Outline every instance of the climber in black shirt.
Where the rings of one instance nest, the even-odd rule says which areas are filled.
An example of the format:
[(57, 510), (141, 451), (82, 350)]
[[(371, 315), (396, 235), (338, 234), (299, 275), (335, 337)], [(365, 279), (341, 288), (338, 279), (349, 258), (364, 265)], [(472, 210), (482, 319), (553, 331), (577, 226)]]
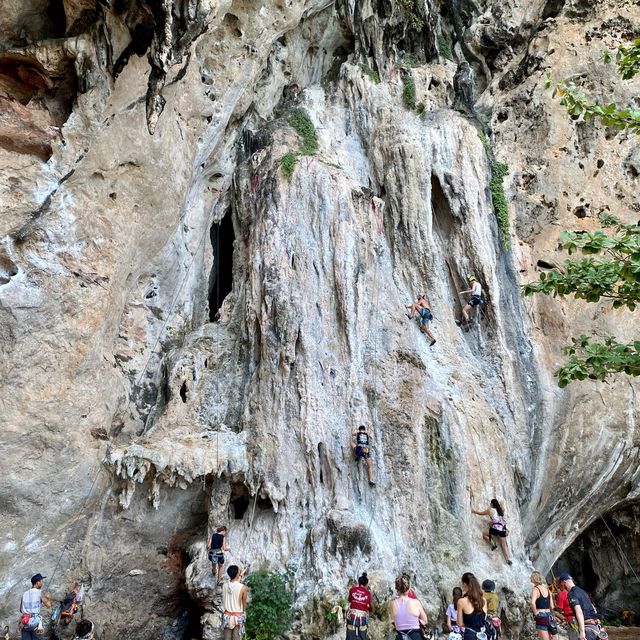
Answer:
[(352, 431), (352, 450), (355, 457), (356, 461), (363, 459), (367, 466), (368, 479), (371, 486), (375, 485), (373, 478), (373, 468), (370, 453), (370, 437), (364, 425), (360, 425), (359, 428)]
[(578, 623), (578, 636), (579, 640), (594, 640), (605, 637), (600, 635), (602, 630), (597, 612), (588, 595), (584, 590), (575, 585), (572, 577), (568, 573), (564, 573), (559, 576), (559, 582), (563, 584), (568, 592), (568, 601), (575, 614), (577, 625)]

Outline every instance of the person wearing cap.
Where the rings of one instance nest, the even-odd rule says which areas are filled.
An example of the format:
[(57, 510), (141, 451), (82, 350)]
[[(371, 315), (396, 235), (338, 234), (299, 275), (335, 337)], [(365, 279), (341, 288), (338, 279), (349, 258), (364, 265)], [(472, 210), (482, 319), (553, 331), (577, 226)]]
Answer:
[(431, 310), (431, 306), (425, 294), (418, 294), (416, 302), (410, 305), (405, 305), (405, 308), (410, 311), (406, 314), (409, 319), (413, 319), (416, 313), (420, 319), (420, 330), (429, 337), (431, 341), (429, 346), (432, 346), (437, 342), (429, 327), (429, 322), (434, 318)]
[(23, 594), (20, 606), (21, 620), (20, 619), (21, 640), (41, 640), (44, 633), (41, 611), (42, 606), (50, 608), (52, 604), (51, 598), (49, 594), (42, 594), (42, 588), (46, 577), (38, 573), (31, 577), (31, 588)]
[(564, 585), (564, 583), (561, 583), (558, 578), (556, 578), (557, 596), (555, 599), (555, 611), (561, 622), (565, 624), (569, 640), (578, 640), (578, 629), (573, 610), (569, 604), (568, 599), (568, 591)]
[(94, 640), (95, 637), (94, 632), (94, 624), (90, 620), (86, 619), (80, 621), (77, 623), (73, 640)]
[[(465, 322), (469, 323), (469, 314), (475, 306), (483, 304), (482, 293), (482, 287), (473, 274), (467, 277), (472, 288), (459, 292), (461, 294), (459, 295), (470, 294), (469, 300), (462, 310), (462, 315)], [(456, 320), (456, 323), (459, 327), (462, 323), (462, 320)]]
[(575, 616), (578, 628), (578, 640), (590, 640), (603, 639), (608, 637), (601, 627), (597, 612), (589, 596), (584, 590), (577, 586), (569, 573), (562, 573), (558, 578), (560, 583), (568, 591), (568, 602)]

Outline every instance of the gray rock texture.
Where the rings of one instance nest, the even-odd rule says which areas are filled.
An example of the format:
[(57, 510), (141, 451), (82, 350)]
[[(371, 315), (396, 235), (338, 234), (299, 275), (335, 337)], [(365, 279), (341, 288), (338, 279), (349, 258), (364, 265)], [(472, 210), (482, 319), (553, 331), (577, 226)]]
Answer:
[[(637, 37), (640, 9), (635, 2), (541, 1), (318, 0), (110, 2), (64, 0), (56, 15), (37, 1), (7, 3), (0, 45), (0, 371), (2, 544), (0, 558), (1, 620), (13, 625), (19, 596), (36, 570), (51, 576), (55, 596), (80, 577), (88, 588), (84, 614), (95, 621), (101, 640), (218, 637), (218, 600), (206, 556), (206, 537), (218, 523), (228, 524), (232, 562), (293, 571), (296, 587), (295, 636), (326, 637), (324, 607), (345, 595), (348, 577), (368, 569), (378, 599), (389, 598), (396, 573), (409, 571), (432, 619), (441, 617), (451, 590), (466, 569), (497, 581), (509, 637), (525, 637), (530, 624), (524, 594), (532, 564), (545, 572), (600, 515), (638, 502), (638, 383), (625, 377), (558, 388), (552, 374), (571, 335), (587, 332), (637, 339), (637, 319), (627, 312), (555, 299), (521, 300), (519, 286), (564, 257), (557, 244), (561, 229), (595, 229), (600, 210), (637, 221), (640, 162), (633, 136), (609, 134), (593, 124), (571, 121), (545, 85), (546, 73), (580, 82), (596, 97), (630, 103), (638, 93), (638, 82), (619, 82), (601, 59), (601, 50)], [(482, 518), (470, 514), (497, 495), (506, 505), (514, 563), (510, 567), (481, 541)], [(503, 247), (489, 189), (492, 161), (509, 164), (510, 249)], [(370, 488), (351, 454), (350, 431), (360, 423), (371, 427), (376, 488)], [(318, 151), (300, 157), (287, 178), (280, 159), (303, 146), (289, 119), (301, 107), (316, 128)], [(482, 282), (487, 303), (466, 331), (456, 326), (469, 273)], [(418, 292), (427, 292), (433, 307), (434, 347), (402, 313)], [(406, 107), (407, 84), (415, 86), (415, 110)], [(376, 619), (373, 630), (382, 635), (389, 622)]]

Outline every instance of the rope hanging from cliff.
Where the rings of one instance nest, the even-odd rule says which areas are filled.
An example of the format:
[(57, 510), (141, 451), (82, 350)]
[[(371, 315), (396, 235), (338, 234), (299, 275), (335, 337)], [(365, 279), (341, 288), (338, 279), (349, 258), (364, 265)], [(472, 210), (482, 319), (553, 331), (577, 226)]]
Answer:
[[(211, 225), (210, 219), (208, 219), (200, 239), (183, 277), (174, 290), (174, 294), (165, 320), (161, 326), (156, 339), (145, 362), (144, 366), (136, 380), (134, 388), (138, 387), (147, 371), (150, 361), (154, 357), (156, 348), (165, 332), (169, 321), (172, 317), (177, 303), (190, 273), (196, 257), (199, 253)], [(77, 513), (78, 519), (63, 544), (54, 569), (43, 589), (52, 584), (65, 553), (69, 550), (69, 545), (80, 523), (80, 516), (85, 510), (109, 455), (111, 448), (110, 442), (105, 448), (105, 452), (92, 479), (89, 489), (82, 502), (80, 509)], [(135, 445), (146, 432), (144, 427), (141, 432), (134, 438), (128, 446)], [(132, 402), (132, 395), (129, 394), (127, 402), (121, 413), (124, 417)]]

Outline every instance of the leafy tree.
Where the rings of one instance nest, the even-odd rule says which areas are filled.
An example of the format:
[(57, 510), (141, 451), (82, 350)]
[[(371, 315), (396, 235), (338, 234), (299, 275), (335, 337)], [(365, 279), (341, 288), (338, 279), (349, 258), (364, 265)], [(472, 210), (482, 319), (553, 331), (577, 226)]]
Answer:
[[(623, 224), (614, 216), (606, 215), (599, 218), (603, 228), (592, 233), (562, 232), (562, 246), (571, 256), (579, 252), (583, 257), (568, 258), (560, 268), (540, 275), (539, 281), (525, 285), (522, 290), (525, 296), (540, 293), (557, 296), (570, 296), (590, 302), (609, 301), (614, 308), (626, 308), (633, 312), (640, 303), (640, 224)], [(565, 387), (573, 380), (595, 379), (604, 380), (609, 374), (620, 373), (635, 376), (640, 375), (640, 341), (624, 344), (617, 341), (615, 337), (608, 337), (601, 342), (595, 342), (587, 335), (572, 339), (572, 344), (564, 349), (568, 359), (556, 373), (560, 387)], [(557, 84), (554, 92), (574, 120), (598, 120), (606, 126), (640, 135), (640, 110), (628, 108), (619, 109), (615, 103), (604, 106), (589, 101), (585, 94), (572, 83)], [(605, 53), (605, 62), (615, 60), (618, 74), (625, 80), (632, 79), (640, 70), (640, 38), (628, 47), (620, 45), (614, 55)], [(548, 77), (547, 87), (552, 83)]]
[(250, 590), (250, 602), (247, 613), (246, 630), (248, 638), (255, 640), (274, 640), (287, 631), (291, 623), (293, 615), (293, 598), (290, 580), (285, 576), (276, 572), (259, 571), (248, 576), (246, 583)]

